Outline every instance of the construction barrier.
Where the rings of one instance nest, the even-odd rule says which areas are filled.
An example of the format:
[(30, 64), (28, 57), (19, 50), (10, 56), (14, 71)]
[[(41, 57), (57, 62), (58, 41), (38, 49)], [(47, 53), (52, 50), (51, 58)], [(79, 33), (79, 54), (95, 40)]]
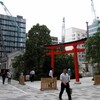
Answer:
[(55, 77), (53, 78), (41, 78), (41, 89), (39, 89), (43, 91), (44, 90), (48, 90), (57, 89), (57, 78)]

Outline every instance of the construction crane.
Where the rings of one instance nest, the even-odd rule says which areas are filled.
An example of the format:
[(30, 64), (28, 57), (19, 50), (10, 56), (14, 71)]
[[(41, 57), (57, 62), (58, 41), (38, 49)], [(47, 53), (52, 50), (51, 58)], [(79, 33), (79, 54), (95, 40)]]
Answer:
[(0, 3), (3, 7), (5, 11), (7, 14), (8, 15), (12, 16), (8, 9), (7, 8), (1, 0)]
[(93, 0), (91, 0), (91, 6), (93, 17), (93, 22), (97, 20), (96, 13)]
[(63, 17), (62, 28), (62, 35), (61, 39), (62, 41), (60, 42), (64, 43), (65, 41), (65, 17)]
[[(3, 7), (5, 11), (9, 18), (11, 18), (12, 17), (13, 18), (13, 17), (9, 10), (7, 8), (1, 0), (0, 3)], [(17, 30), (20, 30), (20, 28), (17, 22), (13, 19), (13, 22), (12, 24), (17, 25), (15, 26), (19, 29)], [(12, 16), (10, 17), (8, 16)]]

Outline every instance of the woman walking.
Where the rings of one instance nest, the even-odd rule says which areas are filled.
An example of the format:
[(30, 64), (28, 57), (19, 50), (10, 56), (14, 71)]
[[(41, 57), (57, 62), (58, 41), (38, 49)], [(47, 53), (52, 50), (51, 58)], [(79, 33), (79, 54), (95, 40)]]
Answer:
[(8, 80), (8, 84), (11, 84), (11, 75), (12, 77), (10, 70), (8, 70), (7, 75)]

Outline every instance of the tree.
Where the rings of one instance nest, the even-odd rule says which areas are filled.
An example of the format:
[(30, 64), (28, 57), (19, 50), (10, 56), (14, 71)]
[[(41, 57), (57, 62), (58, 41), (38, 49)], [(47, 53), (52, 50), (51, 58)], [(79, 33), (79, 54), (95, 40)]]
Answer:
[(28, 38), (29, 38), (26, 42), (26, 48), (25, 57), (25, 61), (28, 67), (32, 68), (31, 69), (33, 68), (40, 71), (41, 69), (42, 71), (44, 60), (45, 62), (45, 55), (46, 57), (45, 53), (46, 55), (45, 45), (50, 45), (51, 43), (50, 30), (46, 27), (48, 26), (42, 25), (36, 24), (38, 25), (34, 25), (29, 31), (28, 34)]
[(71, 70), (74, 70), (74, 62), (73, 64), (74, 60), (72, 55), (63, 54), (65, 55), (59, 55), (55, 56), (55, 73), (57, 77), (58, 75), (58, 78), (61, 73), (63, 69), (68, 69), (70, 66)]
[[(63, 69), (68, 69), (70, 67), (73, 72), (74, 68), (74, 65), (73, 60), (74, 62), (73, 55), (70, 55), (64, 54), (62, 55), (55, 55), (54, 69), (54, 76), (58, 77), (59, 79), (59, 76), (62, 72)], [(46, 57), (43, 68), (44, 68), (44, 74), (45, 72), (47, 76), (49, 72), (51, 67), (51, 57), (50, 56), (46, 56)]]
[(89, 62), (97, 64), (98, 70), (99, 73), (100, 71), (100, 29), (99, 27), (97, 31), (93, 36), (89, 37), (85, 45), (86, 51), (86, 56), (88, 62), (89, 60)]
[[(51, 57), (47, 56), (46, 55), (46, 50), (45, 45), (50, 45), (51, 43), (50, 30), (46, 27), (48, 26), (42, 25), (37, 24), (35, 25), (29, 30), (28, 35), (28, 40), (26, 42), (26, 48), (25, 52), (23, 56), (19, 56), (15, 58), (15, 64), (14, 62), (13, 67), (19, 70), (18, 72), (25, 71), (29, 71), (33, 69), (36, 71), (36, 77), (37, 79), (41, 77), (46, 76), (47, 78), (48, 74), (48, 73), (51, 67)], [(58, 55), (60, 56), (55, 56), (55, 75), (58, 76), (59, 76), (63, 68), (66, 68), (67, 70), (67, 66), (73, 68), (73, 56), (65, 55)], [(21, 63), (21, 62), (23, 61), (24, 62), (23, 67)]]
[(12, 65), (15, 70), (16, 79), (17, 78), (18, 78), (21, 72), (24, 72), (25, 68), (24, 62), (25, 64), (24, 60), (24, 56), (22, 55), (18, 55), (20, 56), (16, 56), (14, 59), (14, 61)]

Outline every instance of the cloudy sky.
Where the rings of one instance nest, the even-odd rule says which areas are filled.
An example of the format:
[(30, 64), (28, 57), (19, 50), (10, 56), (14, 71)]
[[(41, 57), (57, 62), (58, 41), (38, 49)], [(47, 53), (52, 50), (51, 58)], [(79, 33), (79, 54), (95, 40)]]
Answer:
[[(28, 31), (31, 27), (37, 23), (43, 24), (47, 25), (47, 26), (51, 31), (51, 35), (54, 36), (58, 36), (60, 40), (61, 35), (62, 25), (62, 20), (64, 16), (66, 20), (66, 29), (72, 27), (80, 28), (82, 29), (86, 29), (86, 21), (88, 21), (91, 25), (92, 21), (92, 17), (93, 19), (91, 8), (91, 0), (0, 0), (0, 1), (4, 2), (4, 3), (9, 10), (12, 15), (14, 16), (18, 15), (22, 15), (26, 20), (27, 21), (26, 26), (26, 32), (28, 32)], [(96, 15), (100, 17), (100, 0), (94, 0), (95, 9), (96, 11)], [(2, 6), (0, 4), (0, 13), (3, 14), (5, 13)]]

